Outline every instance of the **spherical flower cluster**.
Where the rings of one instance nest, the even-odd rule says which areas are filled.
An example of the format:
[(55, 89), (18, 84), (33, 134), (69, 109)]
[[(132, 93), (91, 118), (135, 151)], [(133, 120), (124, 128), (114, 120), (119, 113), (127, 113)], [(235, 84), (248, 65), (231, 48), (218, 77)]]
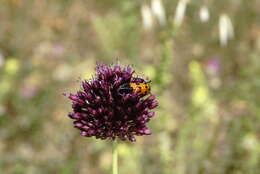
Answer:
[(119, 89), (125, 84), (142, 82), (142, 79), (133, 77), (134, 70), (128, 66), (123, 68), (119, 65), (109, 66), (103, 64), (101, 65), (97, 65), (96, 70), (96, 76), (89, 80), (82, 81), (82, 89), (75, 94), (71, 94), (67, 95), (70, 100), (72, 100), (72, 107), (73, 111), (67, 115), (74, 120), (74, 126), (80, 130), (82, 136), (90, 137), (94, 136), (101, 139), (111, 139), (113, 140), (117, 137), (123, 140), (135, 141), (135, 135), (149, 135), (151, 132), (146, 124), (154, 115), (154, 112), (149, 110), (153, 109), (158, 106), (158, 102), (155, 100), (155, 96), (151, 94), (145, 96), (133, 90), (133, 91), (124, 93)]

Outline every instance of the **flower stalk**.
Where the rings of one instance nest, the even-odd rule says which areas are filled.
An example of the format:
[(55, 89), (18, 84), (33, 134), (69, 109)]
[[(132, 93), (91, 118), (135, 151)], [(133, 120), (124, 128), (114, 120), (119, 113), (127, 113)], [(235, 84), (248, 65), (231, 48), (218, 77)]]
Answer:
[(117, 148), (118, 144), (116, 138), (113, 142), (112, 149), (112, 174), (118, 174), (118, 150)]

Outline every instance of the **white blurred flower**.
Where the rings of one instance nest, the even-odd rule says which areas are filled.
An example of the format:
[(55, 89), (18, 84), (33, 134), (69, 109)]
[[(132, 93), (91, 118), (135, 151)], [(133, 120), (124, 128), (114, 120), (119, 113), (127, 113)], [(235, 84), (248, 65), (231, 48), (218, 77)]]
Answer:
[(234, 30), (231, 19), (230, 18), (227, 14), (222, 14), (219, 19), (219, 33), (220, 45), (222, 46), (226, 46), (229, 40), (233, 39), (234, 37)]
[(174, 23), (177, 27), (181, 25), (184, 17), (185, 15), (185, 14), (187, 3), (189, 1), (185, 0), (180, 0), (178, 3), (176, 10), (174, 19)]
[(164, 8), (162, 4), (161, 0), (152, 0), (151, 4), (151, 8), (154, 15), (158, 20), (161, 25), (165, 25), (166, 21), (165, 9)]
[(205, 23), (206, 21), (207, 23), (210, 17), (209, 11), (207, 7), (206, 6), (202, 6), (200, 10), (199, 15), (201, 22)]
[(153, 17), (150, 7), (147, 5), (142, 5), (141, 10), (143, 24), (144, 28), (148, 30), (152, 28), (153, 24)]

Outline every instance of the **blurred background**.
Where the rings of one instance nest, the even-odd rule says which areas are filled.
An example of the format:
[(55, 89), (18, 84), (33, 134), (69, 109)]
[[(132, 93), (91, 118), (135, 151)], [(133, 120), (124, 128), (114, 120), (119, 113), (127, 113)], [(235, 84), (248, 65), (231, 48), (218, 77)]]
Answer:
[(152, 136), (137, 137), (137, 143), (122, 142), (119, 146), (119, 173), (127, 174), (260, 174), (260, 168), (260, 0), (189, 0), (125, 0), (121, 1), (115, 0), (0, 0), (0, 174), (109, 174), (111, 170), (111, 142), (81, 137), (78, 130), (72, 127), (72, 121), (66, 115), (71, 109), (70, 101), (61, 94), (65, 92), (75, 92), (79, 89), (80, 79), (89, 78), (93, 75), (96, 62), (114, 63), (118, 61), (124, 65), (132, 65), (140, 76), (149, 77), (152, 81), (152, 92), (157, 95), (160, 105), (149, 125), (153, 131)]

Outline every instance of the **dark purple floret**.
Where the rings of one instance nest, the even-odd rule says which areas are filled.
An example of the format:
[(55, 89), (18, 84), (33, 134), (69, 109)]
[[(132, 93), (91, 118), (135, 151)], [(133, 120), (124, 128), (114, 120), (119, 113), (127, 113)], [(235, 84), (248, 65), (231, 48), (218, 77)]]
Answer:
[(69, 94), (68, 97), (72, 102), (72, 111), (67, 115), (74, 120), (74, 127), (78, 128), (81, 132), (81, 135), (88, 137), (95, 136), (96, 138), (105, 139), (109, 138), (113, 140), (118, 137), (123, 140), (135, 141), (135, 135), (141, 136), (142, 135), (148, 135), (152, 133), (146, 124), (154, 115), (154, 112), (150, 111), (151, 110), (158, 106), (158, 102), (155, 100), (155, 96), (151, 94), (148, 96), (144, 96), (134, 91), (127, 93), (120, 93), (119, 90), (122, 85), (131, 83), (135, 83), (135, 81), (145, 81), (141, 78), (134, 78), (133, 76), (134, 70), (129, 66), (123, 68), (119, 65), (109, 66), (103, 64), (101, 65), (97, 65), (96, 70), (96, 76), (89, 80), (82, 81), (82, 89), (75, 94)]

